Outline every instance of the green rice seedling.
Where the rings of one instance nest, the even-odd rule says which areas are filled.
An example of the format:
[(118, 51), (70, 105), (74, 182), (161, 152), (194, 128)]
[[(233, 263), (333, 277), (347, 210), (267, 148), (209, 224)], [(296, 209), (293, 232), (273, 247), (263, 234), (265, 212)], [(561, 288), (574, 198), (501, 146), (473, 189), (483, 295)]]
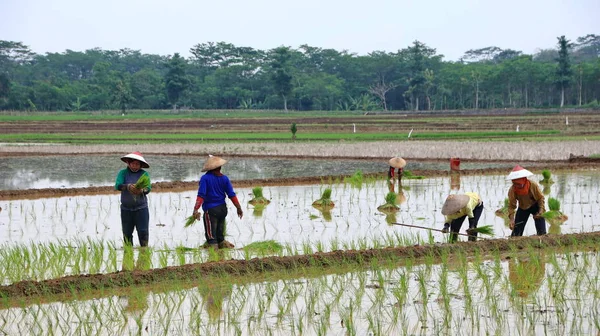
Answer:
[(476, 232), (477, 233), (484, 235), (491, 236), (495, 235), (494, 234), (493, 226), (491, 225), (485, 225), (483, 226), (479, 226), (476, 228), (469, 229), (468, 228), (467, 233), (471, 234)]
[(403, 173), (402, 177), (405, 179), (424, 179), (425, 177), (423, 176), (415, 175), (409, 170), (404, 170)]
[(252, 189), (253, 197), (248, 203), (252, 205), (266, 205), (270, 203), (270, 200), (266, 199), (263, 195), (263, 188), (261, 187), (255, 187)]
[(396, 204), (396, 202), (397, 194), (393, 192), (390, 192), (386, 194), (385, 199), (385, 204), (382, 205), (377, 208), (380, 211), (385, 213), (396, 212), (400, 209)]
[(503, 202), (503, 207), (495, 211), (496, 216), (503, 217), (507, 217), (508, 215), (509, 198), (505, 198)]
[(283, 245), (274, 240), (267, 240), (265, 241), (254, 242), (243, 247), (242, 250), (250, 252), (254, 252), (263, 255), (282, 252), (284, 248)]
[(194, 224), (196, 220), (196, 217), (192, 215), (188, 217), (187, 216), (184, 226), (186, 228)]
[(560, 211), (560, 202), (558, 199), (550, 197), (548, 200), (548, 204), (549, 210), (541, 215), (551, 223), (549, 224), (560, 224), (567, 220), (568, 216), (564, 214)]
[(542, 172), (543, 179), (539, 181), (540, 183), (545, 184), (551, 184), (555, 182), (552, 179), (552, 175), (550, 171), (546, 169), (545, 168)]
[(331, 199), (332, 188), (326, 188), (323, 192), (320, 199), (317, 200), (312, 203), (312, 206), (318, 209), (327, 209), (331, 208), (335, 206), (335, 204)]
[(149, 188), (151, 184), (150, 181), (148, 174), (143, 174), (137, 181), (135, 184), (135, 188), (142, 190), (141, 189)]
[(352, 176), (344, 178), (344, 183), (349, 183), (351, 186), (359, 188), (361, 187), (364, 179), (364, 176), (362, 172), (363, 171), (357, 170)]

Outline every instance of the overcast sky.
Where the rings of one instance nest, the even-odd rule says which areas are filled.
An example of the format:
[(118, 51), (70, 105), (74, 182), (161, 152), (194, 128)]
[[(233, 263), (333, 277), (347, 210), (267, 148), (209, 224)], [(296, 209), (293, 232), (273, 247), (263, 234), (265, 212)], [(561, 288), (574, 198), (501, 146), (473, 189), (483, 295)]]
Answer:
[(107, 50), (128, 48), (151, 54), (170, 55), (177, 52), (187, 57), (191, 47), (198, 43), (224, 41), (235, 45), (267, 50), (283, 45), (295, 48), (303, 44), (317, 47), (344, 50), (362, 55), (377, 50), (393, 52), (408, 46), (415, 40), (423, 42), (445, 56), (445, 60), (456, 60), (468, 50), (490, 46), (519, 50), (530, 54), (541, 48), (555, 48), (558, 36), (563, 35), (573, 41), (578, 37), (591, 33), (600, 34), (600, 0), (436, 0), (302, 0), (298, 1), (280, 0), (0, 0), (0, 40), (21, 41), (37, 53), (63, 52), (67, 49), (81, 51), (97, 47)]

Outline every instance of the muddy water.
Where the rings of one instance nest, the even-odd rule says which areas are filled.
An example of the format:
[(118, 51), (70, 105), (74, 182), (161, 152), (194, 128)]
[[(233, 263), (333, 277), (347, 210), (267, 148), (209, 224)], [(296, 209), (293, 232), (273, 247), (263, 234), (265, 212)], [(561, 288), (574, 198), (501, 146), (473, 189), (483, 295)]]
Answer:
[[(503, 219), (495, 215), (495, 210), (502, 207), (509, 185), (503, 175), (483, 176), (443, 177), (420, 180), (406, 180), (400, 198), (405, 199), (396, 215), (386, 215), (376, 209), (384, 203), (389, 187), (386, 181), (365, 182), (360, 189), (349, 184), (264, 187), (262, 194), (272, 202), (263, 209), (256, 209), (247, 203), (252, 197), (250, 188), (240, 188), (236, 191), (245, 211), (244, 219), (238, 219), (230, 202), (227, 231), (228, 239), (240, 247), (261, 240), (275, 240), (283, 244), (289, 244), (301, 251), (303, 244), (314, 245), (320, 241), (327, 251), (335, 241), (341, 247), (361, 239), (383, 241), (396, 234), (421, 238), (427, 242), (429, 231), (388, 224), (396, 222), (441, 229), (444, 219), (439, 211), (448, 193), (474, 191), (480, 193), (485, 207), (479, 225), (493, 225), (496, 238), (509, 237), (510, 231)], [(116, 192), (110, 195), (83, 196), (22, 200), (0, 201), (0, 243), (10, 244), (86, 239), (116, 241), (119, 247), (121, 238), (119, 196)], [(561, 202), (563, 212), (570, 217), (564, 224), (549, 226), (549, 233), (566, 233), (587, 232), (600, 230), (600, 172), (578, 172), (569, 174), (558, 174), (553, 177), (556, 181), (546, 192)], [(185, 220), (192, 212), (196, 191), (173, 193), (154, 193), (149, 194), (150, 214), (150, 244), (155, 247), (173, 248), (177, 246), (196, 247), (204, 242), (203, 229), (199, 222), (191, 228), (183, 228)], [(327, 213), (311, 207), (326, 187), (331, 187), (335, 207)], [(531, 218), (525, 229), (525, 235), (536, 234)], [(432, 232), (435, 241), (444, 241), (444, 234)], [(533, 176), (532, 180), (539, 180), (542, 176)]]
[[(71, 188), (112, 185), (118, 171), (125, 166), (118, 156), (98, 155), (70, 155), (66, 156), (46, 156), (0, 157), (0, 190), (10, 190), (52, 188)], [(262, 158), (231, 158), (223, 171), (233, 180), (259, 179), (276, 177), (281, 178), (303, 176), (345, 175), (354, 173), (357, 169), (367, 173), (387, 171), (387, 162), (360, 160), (286, 159)], [(199, 179), (203, 161), (196, 157), (157, 155), (144, 156), (151, 166), (148, 170), (154, 182), (167, 181), (193, 181)], [(411, 170), (431, 169), (440, 170), (449, 170), (450, 162), (428, 161), (408, 162), (406, 169)], [(511, 168), (512, 164), (504, 163), (478, 163), (462, 162), (461, 169), (477, 169), (495, 167)]]
[(600, 259), (596, 253), (579, 252), (564, 254), (530, 252), (523, 255), (514, 256), (508, 261), (494, 260), (480, 263), (456, 262), (441, 264), (426, 264), (388, 269), (360, 270), (327, 275), (299, 274), (293, 276), (281, 275), (284, 279), (253, 282), (249, 279), (206, 283), (201, 279), (192, 283), (128, 288), (124, 291), (103, 293), (94, 298), (82, 298), (44, 303), (24, 302), (15, 307), (0, 307), (0, 330), (11, 335), (65, 334), (104, 335), (144, 334), (159, 335), (223, 334), (228, 335), (292, 335), (302, 330), (304, 335), (441, 335), (596, 335), (599, 317), (594, 312), (598, 305), (597, 287)]

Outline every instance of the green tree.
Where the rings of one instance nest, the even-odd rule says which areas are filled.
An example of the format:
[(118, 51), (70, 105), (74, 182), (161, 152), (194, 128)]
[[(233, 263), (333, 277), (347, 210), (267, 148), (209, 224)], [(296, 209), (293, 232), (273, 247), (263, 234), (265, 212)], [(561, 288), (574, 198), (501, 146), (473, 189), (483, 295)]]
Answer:
[(186, 63), (184, 58), (179, 55), (179, 53), (175, 53), (167, 64), (168, 71), (165, 77), (165, 82), (167, 93), (167, 97), (173, 108), (174, 112), (183, 92), (189, 87), (190, 83), (189, 79), (186, 75)]
[(288, 97), (292, 90), (292, 77), (290, 73), (290, 60), (291, 56), (289, 47), (277, 47), (270, 53), (271, 60), (270, 64), (272, 69), (271, 77), (276, 93), (282, 97), (284, 105), (284, 110), (288, 112), (287, 101)]
[(565, 97), (565, 91), (570, 85), (572, 78), (572, 70), (570, 64), (569, 51), (572, 46), (569, 40), (566, 39), (564, 35), (558, 38), (558, 59), (557, 57), (558, 66), (556, 72), (556, 83), (560, 90), (561, 99), (560, 100), (560, 107), (564, 107)]

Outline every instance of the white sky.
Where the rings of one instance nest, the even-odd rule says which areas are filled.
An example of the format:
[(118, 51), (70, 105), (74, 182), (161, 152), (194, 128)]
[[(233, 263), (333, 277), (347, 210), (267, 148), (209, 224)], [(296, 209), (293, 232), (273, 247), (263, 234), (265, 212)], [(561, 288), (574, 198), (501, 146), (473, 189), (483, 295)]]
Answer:
[(519, 50), (530, 54), (541, 48), (555, 48), (557, 36), (564, 35), (571, 40), (589, 33), (600, 34), (600, 0), (368, 0), (303, 0), (299, 1), (279, 0), (56, 0), (0, 0), (0, 40), (21, 41), (37, 53), (63, 52), (67, 49), (81, 51), (97, 47), (107, 50), (128, 48), (151, 54), (170, 55), (177, 52), (187, 57), (191, 47), (198, 43), (225, 41), (235, 45), (267, 50), (283, 45), (295, 48), (303, 44), (317, 47), (348, 51), (363, 55), (376, 50), (394, 52), (408, 46), (415, 40), (423, 42), (445, 56), (445, 60), (456, 60), (468, 50), (490, 46)]

